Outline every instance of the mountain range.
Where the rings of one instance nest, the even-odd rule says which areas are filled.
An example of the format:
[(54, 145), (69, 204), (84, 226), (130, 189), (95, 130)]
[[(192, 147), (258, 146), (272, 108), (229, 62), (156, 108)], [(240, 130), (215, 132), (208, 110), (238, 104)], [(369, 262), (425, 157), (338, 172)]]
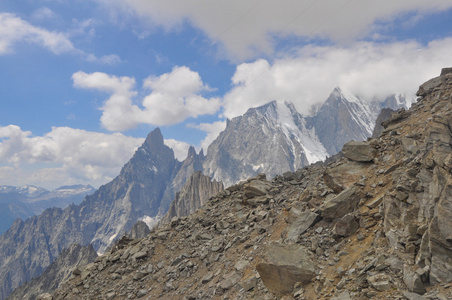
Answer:
[[(91, 263), (75, 270), (67, 282), (62, 284), (58, 290), (40, 295), (40, 299), (239, 299), (323, 299), (336, 300), (373, 299), (442, 300), (452, 298), (452, 68), (442, 70), (441, 75), (421, 85), (417, 94), (420, 98), (407, 110), (401, 109), (383, 121), (380, 136), (363, 141), (349, 141), (342, 147), (341, 154), (329, 159), (329, 163), (316, 163), (293, 172), (287, 171), (268, 180), (263, 173), (232, 185), (212, 197), (200, 208), (188, 216), (172, 218), (169, 223), (151, 230), (146, 236), (136, 239), (122, 238), (115, 246)], [(194, 184), (210, 178), (198, 173), (190, 181)], [(185, 188), (183, 194), (199, 191)], [(192, 197), (178, 197), (183, 202)]]
[(46, 209), (50, 207), (58, 207), (62, 208), (66, 207), (72, 203), (78, 204), (88, 195), (94, 192), (96, 189), (89, 185), (83, 185), (63, 186), (51, 191), (35, 186), (28, 185), (23, 187), (4, 186), (0, 186), (0, 234), (3, 234), (11, 225), (15, 219), (20, 218), (24, 220), (41, 213)]
[[(192, 146), (189, 150), (187, 157), (182, 163), (175, 159), (173, 151), (163, 143), (163, 136), (158, 128), (151, 132), (116, 178), (85, 198), (80, 204), (64, 208), (51, 208), (25, 221), (17, 220), (0, 238), (0, 299), (5, 299), (14, 288), (42, 273), (63, 249), (69, 248), (74, 242), (83, 245), (91, 244), (98, 253), (103, 253), (138, 221), (142, 220), (152, 227), (165, 215), (178, 191), (184, 190), (178, 198), (197, 203), (186, 206), (194, 209), (201, 206), (201, 199), (183, 196), (188, 192), (208, 198), (230, 185), (259, 173), (266, 173), (269, 178), (287, 171), (293, 171), (334, 154), (351, 137), (360, 141), (370, 136), (380, 108), (385, 105), (395, 109), (404, 106), (406, 102), (385, 100), (386, 104), (376, 102), (367, 103), (344, 93), (339, 89), (335, 89), (324, 105), (318, 108), (315, 116), (303, 117), (290, 102), (273, 101), (263, 106), (250, 109), (243, 115), (228, 121), (226, 128), (208, 148), (206, 156), (201, 151), (198, 155)], [(198, 186), (183, 187), (195, 171), (200, 171), (208, 177), (189, 181)], [(221, 186), (211, 184), (211, 180), (223, 182)], [(179, 215), (189, 213), (189, 210), (179, 210)], [(328, 135), (335, 135), (334, 140)]]

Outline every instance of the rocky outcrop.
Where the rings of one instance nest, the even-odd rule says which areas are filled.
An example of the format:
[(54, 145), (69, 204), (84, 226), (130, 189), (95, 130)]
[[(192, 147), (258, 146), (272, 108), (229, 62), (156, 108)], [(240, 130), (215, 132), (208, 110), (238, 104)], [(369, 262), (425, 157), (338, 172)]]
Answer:
[(138, 221), (132, 228), (128, 234), (127, 235), (128, 238), (135, 239), (142, 238), (146, 236), (150, 233), (150, 229), (146, 223), (142, 221)]
[(372, 133), (372, 136), (370, 137), (374, 138), (378, 137), (384, 129), (384, 128), (381, 123), (389, 119), (395, 112), (396, 111), (390, 108), (382, 108), (382, 109), (376, 120), (376, 123)]
[(16, 289), (9, 295), (8, 299), (28, 299), (33, 300), (38, 298), (38, 296), (47, 292), (52, 292), (59, 287), (60, 284), (68, 279), (73, 273), (77, 273), (77, 268), (93, 262), (97, 258), (97, 254), (91, 245), (82, 247), (78, 244), (74, 244), (62, 251), (56, 260), (54, 260), (48, 268), (41, 275), (22, 285)]
[(210, 197), (215, 195), (224, 190), (222, 183), (215, 180), (211, 180), (210, 177), (203, 175), (199, 170), (191, 175), (181, 190), (177, 194), (168, 211), (161, 221), (161, 224), (170, 222), (172, 218), (176, 217), (180, 218), (191, 214), (207, 202)]
[[(379, 137), (368, 141), (376, 151), (374, 160), (363, 163), (340, 157), (326, 165), (317, 164), (267, 180), (261, 175), (231, 186), (211, 199), (190, 216), (172, 219), (170, 223), (152, 230), (148, 236), (137, 240), (126, 239), (119, 245), (85, 268), (53, 294), (53, 299), (94, 299), (104, 297), (111, 299), (138, 298), (193, 299), (326, 299), (446, 299), (452, 296), (452, 246), (451, 233), (452, 131), (452, 74), (447, 73), (429, 85), (409, 111), (403, 111), (392, 117)], [(299, 224), (303, 224), (304, 230), (289, 234)]]

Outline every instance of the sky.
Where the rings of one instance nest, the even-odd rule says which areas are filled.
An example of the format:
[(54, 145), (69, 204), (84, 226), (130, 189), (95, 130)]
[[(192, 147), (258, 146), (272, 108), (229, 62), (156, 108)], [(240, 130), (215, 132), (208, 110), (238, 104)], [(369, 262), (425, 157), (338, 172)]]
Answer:
[(149, 132), (160, 127), (167, 145), (174, 149), (177, 159), (184, 160), (190, 144), (207, 152), (207, 147), (225, 127), (226, 120), (244, 114), (248, 108), (259, 106), (273, 100), (292, 101), (299, 112), (306, 115), (314, 104), (321, 104), (337, 85), (365, 100), (399, 93), (413, 98), (419, 85), (440, 73), (442, 67), (452, 67), (452, 0), (215, 0), (1, 0), (0, 5), (0, 185), (35, 185), (51, 189), (70, 184), (90, 184), (97, 187), (112, 180), (141, 144)]

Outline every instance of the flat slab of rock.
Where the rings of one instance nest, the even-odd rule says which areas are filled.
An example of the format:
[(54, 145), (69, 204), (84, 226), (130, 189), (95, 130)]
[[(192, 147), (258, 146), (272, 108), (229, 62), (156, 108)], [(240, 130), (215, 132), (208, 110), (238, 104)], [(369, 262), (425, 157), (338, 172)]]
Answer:
[(270, 292), (277, 294), (282, 295), (290, 294), (293, 290), (295, 283), (300, 282), (307, 285), (315, 275), (315, 263), (311, 260), (309, 251), (302, 246), (297, 244), (285, 244), (273, 243), (268, 246), (266, 254), (266, 261), (257, 265), (257, 269), (263, 282)]
[(370, 144), (369, 142), (361, 141), (360, 142), (354, 141), (350, 141), (343, 146), (342, 152), (344, 156), (351, 160), (361, 162), (369, 162), (373, 160), (376, 156), (377, 152)]
[(362, 191), (358, 187), (353, 186), (345, 190), (334, 198), (330, 199), (322, 204), (319, 209), (320, 209), (322, 218), (329, 220), (341, 218), (347, 214), (354, 211), (357, 207), (361, 199), (364, 195)]
[(250, 199), (256, 197), (266, 195), (271, 186), (267, 181), (257, 180), (253, 180), (246, 185), (244, 190), (246, 198)]
[(319, 215), (315, 213), (308, 210), (303, 212), (302, 212), (294, 222), (289, 227), (287, 233), (287, 237), (288, 241), (293, 242), (297, 242), (301, 234), (302, 234), (320, 219)]

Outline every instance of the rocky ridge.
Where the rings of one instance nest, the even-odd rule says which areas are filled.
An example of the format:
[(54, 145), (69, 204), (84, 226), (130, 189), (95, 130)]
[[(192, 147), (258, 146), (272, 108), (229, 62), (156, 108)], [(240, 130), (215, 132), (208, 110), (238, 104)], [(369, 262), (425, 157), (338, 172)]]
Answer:
[(73, 203), (78, 204), (88, 195), (94, 193), (95, 189), (89, 185), (76, 185), (72, 186), (63, 186), (51, 191), (35, 186), (24, 186), (20, 187), (6, 186), (0, 186), (0, 234), (2, 234), (11, 226), (15, 219), (20, 218), (23, 220), (39, 214), (49, 207), (58, 207), (63, 208)]
[(361, 143), (350, 143), (345, 146), (344, 156), (326, 165), (316, 164), (294, 172), (287, 172), (269, 181), (261, 175), (232, 186), (212, 198), (200, 209), (188, 217), (174, 218), (165, 226), (153, 229), (148, 236), (136, 240), (123, 239), (108, 253), (97, 258), (95, 262), (84, 267), (81, 273), (75, 272), (70, 280), (48, 299), (152, 299), (156, 298), (177, 299), (438, 299), (450, 299), (452, 295), (452, 194), (452, 69), (444, 69), (441, 76), (424, 83), (418, 90), (419, 99), (409, 111), (402, 110), (383, 123), (384, 129), (380, 136)]
[(203, 175), (200, 170), (193, 173), (182, 188), (177, 194), (166, 214), (160, 221), (160, 224), (169, 223), (173, 217), (185, 217), (198, 209), (207, 202), (210, 197), (215, 195), (224, 190), (224, 188), (222, 183), (215, 180), (211, 180), (210, 177)]

